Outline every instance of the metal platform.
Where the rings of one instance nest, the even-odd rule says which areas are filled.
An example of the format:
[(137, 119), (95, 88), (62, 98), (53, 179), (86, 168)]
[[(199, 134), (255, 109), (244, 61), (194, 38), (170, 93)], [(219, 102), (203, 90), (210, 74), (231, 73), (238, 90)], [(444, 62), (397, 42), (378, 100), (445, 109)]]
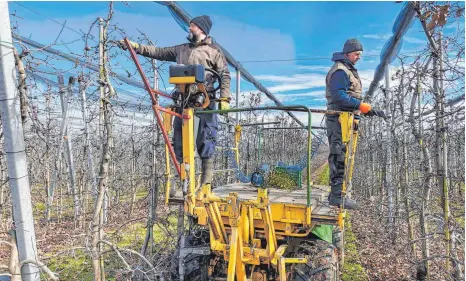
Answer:
[[(329, 192), (330, 186), (312, 185), (311, 194), (312, 217), (316, 219), (331, 220), (331, 221), (336, 220), (336, 216), (338, 216), (339, 209), (328, 205), (327, 197)], [(304, 188), (291, 191), (271, 188), (269, 191), (269, 198), (271, 203), (301, 205), (305, 206), (307, 203), (307, 193), (306, 186), (302, 186)], [(240, 183), (235, 183), (217, 187), (212, 190), (213, 194), (220, 197), (227, 197), (230, 192), (237, 192), (240, 201), (252, 200), (257, 199), (257, 188), (250, 184)]]

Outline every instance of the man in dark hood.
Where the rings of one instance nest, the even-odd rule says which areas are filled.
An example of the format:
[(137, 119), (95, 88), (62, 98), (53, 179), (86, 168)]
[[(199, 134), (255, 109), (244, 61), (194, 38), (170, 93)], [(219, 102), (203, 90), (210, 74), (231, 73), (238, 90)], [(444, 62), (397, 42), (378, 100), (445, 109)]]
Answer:
[[(231, 79), (226, 59), (220, 48), (214, 43), (209, 35), (212, 26), (212, 22), (209, 16), (204, 15), (193, 18), (190, 23), (188, 37), (189, 43), (164, 48), (152, 46), (131, 42), (131, 44), (137, 53), (143, 56), (164, 61), (170, 61), (185, 65), (200, 64), (215, 71), (221, 76), (220, 95), (220, 109), (229, 109), (229, 103), (231, 98), (230, 91), (230, 83)], [(213, 175), (213, 157), (217, 140), (218, 126), (218, 114), (199, 114), (199, 127), (196, 139), (197, 150), (202, 160), (202, 175), (201, 184), (211, 184)], [(175, 116), (174, 127), (174, 148), (176, 156), (180, 163), (182, 160), (182, 120)], [(206, 79), (207, 83), (206, 88), (210, 95), (216, 95), (212, 92), (215, 79), (209, 72), (206, 72)], [(208, 107), (209, 111), (215, 109), (215, 104), (211, 103)], [(121, 39), (119, 46), (126, 50), (126, 46)]]
[[(361, 112), (365, 114), (372, 110), (369, 104), (362, 102), (362, 85), (355, 65), (360, 58), (363, 51), (361, 43), (356, 39), (348, 39), (344, 45), (342, 52), (334, 53), (332, 60), (334, 64), (327, 74), (326, 81), (326, 87), (327, 109), (339, 111), (353, 111), (355, 114), (355, 119), (359, 119)], [(342, 141), (341, 125), (338, 119), (338, 114), (327, 114), (326, 126), (328, 139), (330, 147), (330, 152), (328, 160), (330, 173), (330, 179), (331, 191), (328, 198), (330, 205), (337, 206), (341, 206), (342, 192), (342, 187), (344, 180), (346, 147)], [(357, 209), (358, 205), (355, 201), (349, 198), (345, 198), (344, 209)]]

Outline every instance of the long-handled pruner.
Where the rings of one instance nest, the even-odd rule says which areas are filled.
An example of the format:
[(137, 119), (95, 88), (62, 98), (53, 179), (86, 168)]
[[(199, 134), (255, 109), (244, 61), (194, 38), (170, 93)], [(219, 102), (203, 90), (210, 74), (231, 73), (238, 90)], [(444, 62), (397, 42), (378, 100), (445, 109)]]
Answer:
[(124, 41), (130, 53), (131, 57), (135, 63), (138, 71), (143, 81), (145, 88), (149, 94), (151, 98), (153, 111), (160, 129), (161, 129), (165, 143), (167, 144), (172, 161), (175, 166), (179, 176), (181, 177), (181, 170), (180, 163), (177, 161), (175, 153), (167, 132), (164, 127), (162, 119), (160, 115), (160, 111), (165, 112), (174, 116), (178, 117), (182, 119), (189, 119), (189, 117), (175, 112), (167, 108), (160, 106), (158, 102), (158, 96), (161, 96), (172, 99), (171, 95), (152, 88), (151, 87), (147, 78), (144, 73), (140, 64), (137, 58), (136, 53), (132, 47), (129, 40), (125, 36)]

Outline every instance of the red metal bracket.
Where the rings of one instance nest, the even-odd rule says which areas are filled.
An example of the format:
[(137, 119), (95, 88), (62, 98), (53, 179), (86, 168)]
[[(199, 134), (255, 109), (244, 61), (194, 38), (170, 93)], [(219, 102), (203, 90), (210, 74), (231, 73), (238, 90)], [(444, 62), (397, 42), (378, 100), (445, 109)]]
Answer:
[(186, 115), (182, 115), (166, 108), (157, 105), (153, 105), (154, 110), (156, 109), (164, 112), (177, 117), (183, 119), (190, 119), (190, 116)]
[(166, 97), (171, 98), (171, 96), (151, 88), (148, 80), (144, 73), (140, 64), (137, 58), (136, 54), (129, 41), (128, 38), (124, 38), (124, 41), (129, 51), (132, 58), (136, 65), (137, 69), (150, 96), (152, 101), (152, 106), (158, 125), (162, 132), (163, 137), (165, 142), (168, 147), (170, 156), (179, 176), (181, 177), (181, 169), (180, 164), (177, 160), (174, 151), (173, 147), (169, 139), (168, 134), (163, 125), (162, 119), (159, 111), (163, 111), (180, 118), (184, 117), (181, 115), (158, 105), (158, 100), (155, 95), (158, 95)]

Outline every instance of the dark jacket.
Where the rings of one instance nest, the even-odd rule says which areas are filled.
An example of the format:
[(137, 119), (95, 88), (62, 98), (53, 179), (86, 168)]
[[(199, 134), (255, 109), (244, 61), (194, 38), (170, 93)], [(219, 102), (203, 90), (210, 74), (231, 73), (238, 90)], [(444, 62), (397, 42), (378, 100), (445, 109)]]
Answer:
[[(188, 43), (170, 47), (157, 47), (141, 44), (137, 50), (138, 54), (159, 60), (176, 62), (179, 64), (191, 65), (189, 64), (200, 64), (217, 72), (221, 76), (222, 80), (220, 91), (220, 98), (231, 98), (230, 91), (230, 80), (231, 80), (227, 62), (225, 57), (218, 46), (212, 42), (211, 37), (206, 37), (203, 41), (194, 43)], [(212, 75), (206, 71), (207, 90), (212, 89), (213, 80)]]
[(327, 91), (328, 108), (335, 110), (358, 110), (361, 102), (361, 97), (362, 87), (357, 70), (351, 62), (347, 60), (343, 53), (338, 52), (333, 54), (332, 60), (335, 64), (328, 73), (327, 78)]

